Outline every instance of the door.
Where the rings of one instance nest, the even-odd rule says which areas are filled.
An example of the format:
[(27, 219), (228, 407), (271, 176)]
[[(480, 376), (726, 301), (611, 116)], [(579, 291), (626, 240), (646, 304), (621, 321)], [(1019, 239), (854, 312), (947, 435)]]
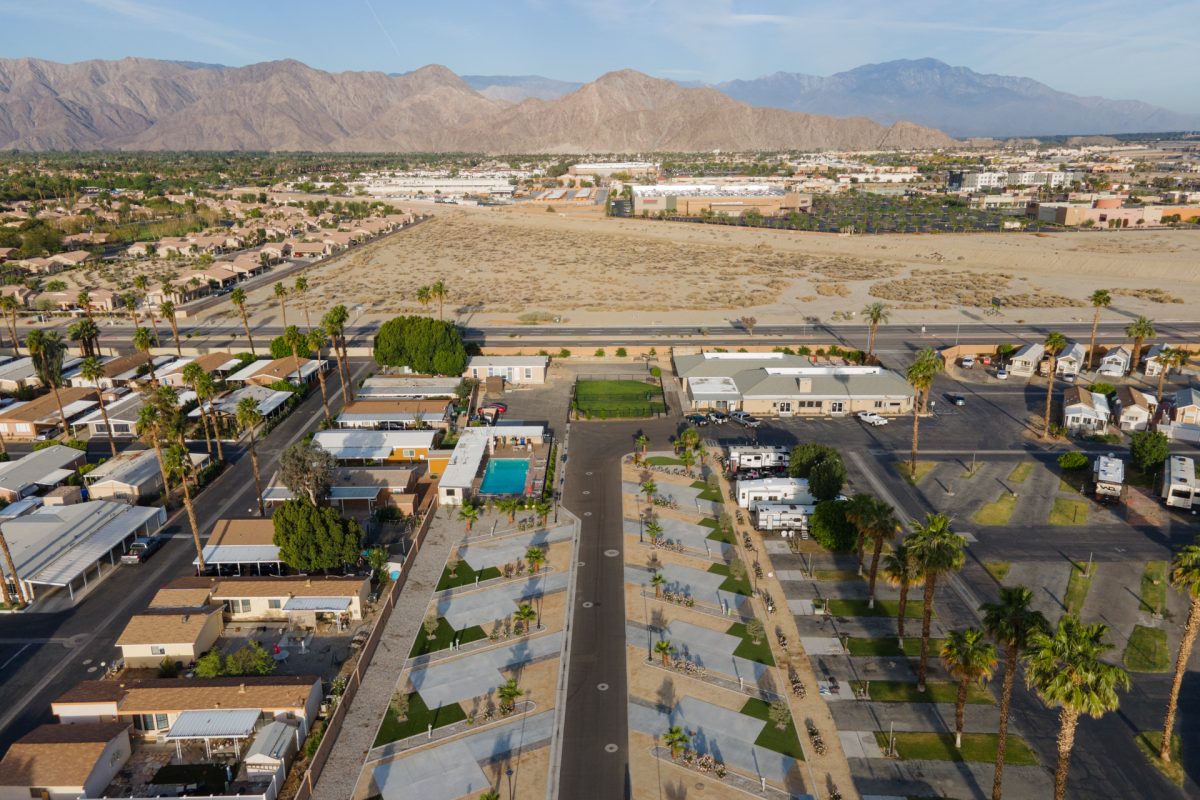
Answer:
[(844, 401), (830, 401), (830, 413), (835, 415), (844, 413)]

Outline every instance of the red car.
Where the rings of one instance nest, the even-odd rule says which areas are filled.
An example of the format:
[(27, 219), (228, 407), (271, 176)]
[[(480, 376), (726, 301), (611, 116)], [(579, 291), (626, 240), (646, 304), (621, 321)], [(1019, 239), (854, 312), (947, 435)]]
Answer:
[(482, 406), (480, 410), (485, 411), (505, 413), (507, 412), (507, 404), (500, 402), (491, 402), (493, 403), (488, 403)]

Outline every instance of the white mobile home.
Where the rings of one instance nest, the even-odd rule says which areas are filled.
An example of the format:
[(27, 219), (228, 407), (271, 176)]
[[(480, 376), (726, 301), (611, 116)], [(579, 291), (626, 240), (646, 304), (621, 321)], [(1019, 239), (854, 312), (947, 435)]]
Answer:
[(1008, 368), (1011, 375), (1027, 377), (1032, 376), (1042, 362), (1045, 355), (1045, 347), (1039, 343), (1032, 343), (1023, 346), (1012, 355)]
[(816, 505), (806, 504), (776, 503), (759, 503), (755, 509), (755, 525), (758, 530), (767, 531), (807, 531), (809, 519)]
[(1163, 476), (1161, 495), (1167, 506), (1188, 509), (1195, 503), (1197, 491), (1197, 483), (1194, 463), (1192, 459), (1180, 456), (1171, 456), (1166, 463)]
[(753, 480), (737, 480), (736, 492), (739, 508), (753, 509), (760, 503), (793, 502), (808, 504), (815, 502), (809, 492), (809, 485), (807, 479), (787, 478), (766, 478)]
[(746, 469), (766, 469), (784, 467), (788, 466), (790, 458), (790, 452), (787, 447), (773, 446), (730, 446), (728, 450), (730, 470), (734, 472)]

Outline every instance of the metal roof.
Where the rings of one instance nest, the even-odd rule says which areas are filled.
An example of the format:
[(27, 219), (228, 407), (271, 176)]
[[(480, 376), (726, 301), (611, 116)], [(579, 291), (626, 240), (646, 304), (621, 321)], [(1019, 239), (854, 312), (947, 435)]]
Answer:
[(296, 738), (297, 728), (277, 719), (260, 729), (247, 751), (244, 760), (248, 762), (251, 758), (259, 757), (277, 761), (281, 761), (285, 759)]
[(164, 737), (168, 740), (204, 739), (223, 738), (249, 738), (255, 731), (256, 725), (262, 713), (260, 709), (206, 709), (204, 710), (187, 710), (180, 712), (175, 722)]
[(107, 501), (93, 501), (85, 503), (50, 508), (4, 523), (4, 533), (10, 538), (10, 548), (14, 540), (25, 540), (19, 571), (29, 583), (58, 586), (66, 586), (131, 534), (149, 523), (160, 526), (165, 522), (165, 513), (161, 507), (142, 507)]
[(348, 610), (351, 604), (350, 598), (346, 597), (290, 597), (283, 605), (283, 611), (342, 612)]
[[(279, 548), (275, 545), (232, 545), (221, 544), (204, 546), (203, 555), (206, 565), (229, 564), (269, 563), (280, 563)], [(198, 565), (198, 559), (193, 559), (193, 565)]]
[(15, 460), (0, 464), (0, 488), (19, 493), (28, 487), (35, 484), (51, 485), (67, 478), (74, 470), (65, 468), (86, 455), (80, 451), (63, 445), (53, 445)]

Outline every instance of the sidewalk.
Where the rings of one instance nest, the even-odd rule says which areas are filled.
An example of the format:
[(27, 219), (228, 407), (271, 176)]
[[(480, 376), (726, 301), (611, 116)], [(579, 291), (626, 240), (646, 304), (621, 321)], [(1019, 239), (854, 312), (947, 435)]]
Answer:
[(417, 552), (412, 570), (387, 623), (378, 647), (365, 673), (363, 681), (314, 790), (316, 800), (346, 800), (353, 797), (363, 765), (364, 755), (372, 748), (377, 732), (396, 687), (396, 681), (404, 667), (413, 642), (424, 618), (428, 603), (452, 548), (458, 543), (462, 527), (439, 516), (433, 521), (423, 547)]

